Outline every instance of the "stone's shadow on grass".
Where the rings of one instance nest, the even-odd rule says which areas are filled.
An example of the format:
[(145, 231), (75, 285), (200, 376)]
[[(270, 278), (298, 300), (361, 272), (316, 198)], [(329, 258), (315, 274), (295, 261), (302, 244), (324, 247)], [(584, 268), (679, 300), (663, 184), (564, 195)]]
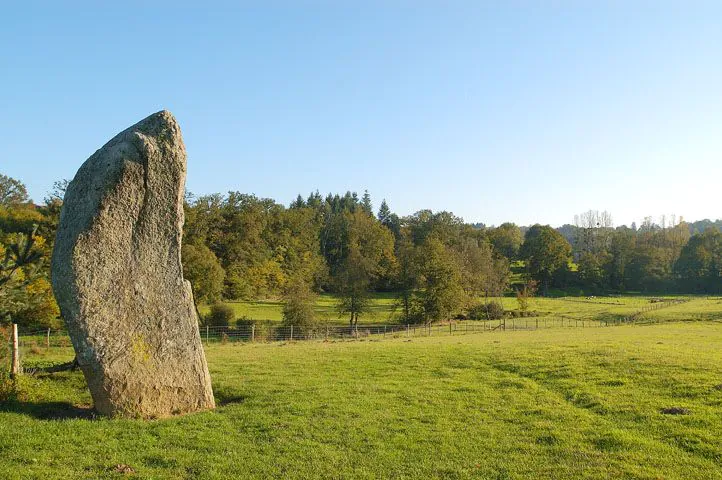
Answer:
[(240, 394), (237, 392), (221, 390), (217, 390), (213, 393), (215, 394), (216, 405), (220, 407), (229, 405), (238, 404), (244, 403), (248, 397), (246, 395)]
[(17, 413), (23, 414), (41, 420), (62, 420), (77, 419), (94, 420), (99, 417), (96, 411), (90, 406), (84, 407), (80, 407), (67, 402), (32, 402), (10, 401), (0, 404), (0, 412)]

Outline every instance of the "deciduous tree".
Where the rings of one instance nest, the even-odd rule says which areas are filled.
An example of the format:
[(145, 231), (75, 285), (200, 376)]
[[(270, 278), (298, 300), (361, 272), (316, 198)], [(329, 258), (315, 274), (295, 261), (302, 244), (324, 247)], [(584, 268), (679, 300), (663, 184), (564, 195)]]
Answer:
[(526, 263), (527, 271), (530, 277), (540, 282), (546, 292), (554, 277), (562, 270), (566, 268), (571, 259), (571, 245), (561, 234), (549, 226), (536, 224), (526, 232), (524, 243), (521, 248), (520, 254)]

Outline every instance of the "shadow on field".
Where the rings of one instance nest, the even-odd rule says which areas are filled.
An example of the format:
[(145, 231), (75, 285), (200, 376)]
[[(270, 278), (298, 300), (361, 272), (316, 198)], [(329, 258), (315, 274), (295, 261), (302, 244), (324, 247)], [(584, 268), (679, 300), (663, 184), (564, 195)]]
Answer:
[(220, 407), (235, 404), (239, 404), (245, 402), (247, 396), (233, 392), (226, 391), (222, 390), (215, 390), (214, 393), (216, 405)]
[(0, 411), (3, 412), (24, 414), (42, 420), (56, 420), (79, 419), (93, 420), (97, 418), (97, 414), (92, 407), (79, 407), (67, 402), (23, 402), (14, 400), (0, 403)]
[[(15, 400), (11, 400), (0, 403), (0, 412), (15, 413), (23, 414), (41, 420), (62, 420), (77, 419), (94, 420), (102, 417), (90, 406), (84, 406), (80, 407), (67, 402), (26, 402)], [(221, 407), (245, 402), (247, 396), (228, 392), (216, 392), (215, 397), (217, 406)]]

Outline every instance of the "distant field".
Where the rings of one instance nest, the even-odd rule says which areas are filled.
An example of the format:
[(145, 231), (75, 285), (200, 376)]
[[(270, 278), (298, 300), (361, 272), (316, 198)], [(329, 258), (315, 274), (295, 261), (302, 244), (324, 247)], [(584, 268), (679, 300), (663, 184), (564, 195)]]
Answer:
[[(529, 309), (538, 312), (541, 317), (557, 317), (562, 315), (580, 319), (612, 322), (635, 313), (651, 304), (650, 298), (665, 298), (665, 297), (623, 296), (621, 297), (598, 297), (591, 299), (584, 297), (549, 298), (539, 297), (530, 300)], [(686, 298), (693, 299), (688, 304), (648, 313), (646, 317), (664, 320), (674, 320), (690, 318), (699, 319), (722, 319), (722, 298), (715, 297), (688, 296), (684, 297), (667, 297), (665, 299)], [(237, 318), (245, 317), (254, 320), (266, 320), (277, 322), (282, 320), (282, 302), (275, 300), (246, 302), (226, 302), (234, 309)], [(395, 306), (395, 297), (391, 294), (375, 294), (372, 298), (369, 312), (360, 316), (359, 322), (363, 324), (390, 323), (400, 321), (401, 310)], [(322, 323), (347, 324), (347, 318), (338, 314), (336, 306), (338, 302), (334, 296), (327, 294), (320, 296), (315, 308)], [(493, 299), (502, 302), (506, 310), (518, 310), (518, 304), (514, 297), (502, 297)], [(200, 310), (203, 315), (208, 311), (208, 306), (203, 306)]]
[[(262, 300), (260, 301), (236, 302), (225, 302), (235, 310), (237, 318), (245, 317), (254, 320), (267, 320), (277, 322), (282, 321), (282, 313), (283, 303), (278, 300)], [(374, 294), (371, 299), (369, 312), (361, 316), (361, 323), (391, 323), (400, 312), (394, 306), (394, 294)], [(318, 298), (315, 308), (320, 322), (334, 324), (348, 324), (348, 319), (338, 313), (337, 308), (338, 302), (337, 298), (329, 294), (321, 294)], [(202, 315), (208, 312), (209, 306), (201, 306), (199, 309)]]
[[(152, 422), (87, 418), (91, 401), (82, 376), (77, 371), (25, 377), (20, 401), (0, 403), (0, 478), (121, 478), (114, 466), (129, 465), (137, 478), (175, 479), (268, 478), (371, 478), (596, 479), (619, 478), (650, 479), (722, 479), (722, 322), (698, 321), (644, 326), (483, 333), (457, 336), (357, 341), (210, 345), (206, 350), (219, 408), (214, 411)], [(72, 359), (72, 349), (24, 351), (26, 366), (38, 366)], [(720, 307), (700, 299), (692, 306), (700, 316)], [(654, 313), (685, 316), (672, 307)]]

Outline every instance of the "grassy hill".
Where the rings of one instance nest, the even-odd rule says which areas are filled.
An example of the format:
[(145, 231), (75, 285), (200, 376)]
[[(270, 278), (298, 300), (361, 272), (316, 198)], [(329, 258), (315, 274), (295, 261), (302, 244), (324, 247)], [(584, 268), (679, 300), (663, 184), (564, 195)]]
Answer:
[[(122, 478), (114, 466), (129, 465), (139, 478), (618, 478), (712, 479), (722, 477), (722, 322), (701, 321), (644, 326), (505, 332), (424, 338), (354, 341), (208, 345), (207, 354), (219, 407), (214, 411), (152, 422), (89, 418), (90, 398), (80, 373), (37, 374), (24, 378), (21, 398), (0, 407), (0, 478)], [(26, 365), (40, 365), (73, 358), (71, 349), (25, 352)], [(652, 313), (674, 312), (674, 307)]]

